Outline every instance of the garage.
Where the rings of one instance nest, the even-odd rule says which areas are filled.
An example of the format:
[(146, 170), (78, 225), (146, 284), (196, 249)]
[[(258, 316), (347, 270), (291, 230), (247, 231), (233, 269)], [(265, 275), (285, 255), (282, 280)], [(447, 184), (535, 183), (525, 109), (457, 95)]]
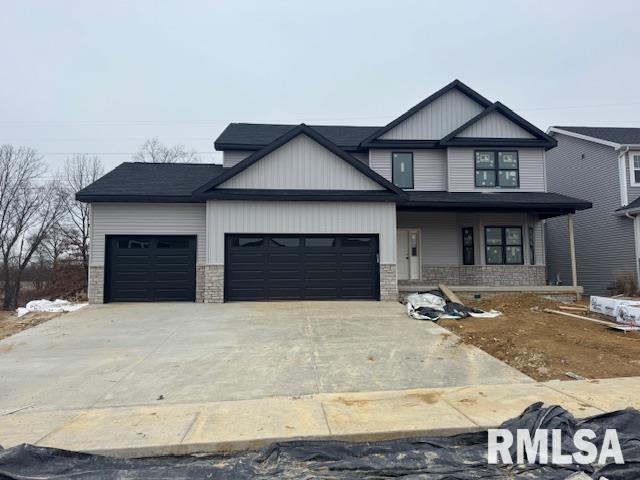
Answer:
[(294, 300), (346, 300), (379, 299), (378, 235), (333, 235), (227, 234), (225, 238), (225, 301)]
[(155, 236), (135, 235), (133, 236), (108, 236), (107, 241), (106, 284), (105, 301), (114, 302), (195, 301), (196, 236)]

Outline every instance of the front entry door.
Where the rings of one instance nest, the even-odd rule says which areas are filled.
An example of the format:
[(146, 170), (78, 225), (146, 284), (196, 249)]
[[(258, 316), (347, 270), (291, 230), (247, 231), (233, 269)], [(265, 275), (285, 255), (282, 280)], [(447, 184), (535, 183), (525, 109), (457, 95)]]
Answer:
[(397, 254), (398, 276), (399, 280), (420, 280), (420, 231), (417, 229), (398, 229), (397, 234)]

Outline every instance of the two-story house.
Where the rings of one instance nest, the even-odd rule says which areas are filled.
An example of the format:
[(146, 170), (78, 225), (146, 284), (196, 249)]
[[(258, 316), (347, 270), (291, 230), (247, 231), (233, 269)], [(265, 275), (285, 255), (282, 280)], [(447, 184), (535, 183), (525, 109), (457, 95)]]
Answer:
[(91, 239), (89, 293), (91, 302), (182, 300), (217, 302), (237, 300), (324, 299), (397, 299), (399, 284), (431, 285), (444, 282), (454, 285), (546, 285), (543, 220), (590, 207), (590, 203), (546, 191), (545, 152), (556, 145), (556, 141), (500, 103), (491, 102), (456, 79), (383, 127), (282, 125), (231, 123), (217, 139), (214, 148), (223, 152), (223, 165), (125, 163), (78, 193), (77, 199), (91, 203)]
[[(556, 139), (559, 145), (547, 154), (547, 168), (549, 188), (571, 195), (577, 195), (592, 202), (594, 208), (576, 214), (575, 243), (577, 262), (577, 276), (586, 293), (604, 295), (614, 293), (616, 286), (629, 288), (634, 281), (637, 288), (640, 283), (640, 165), (640, 128), (557, 126), (549, 128), (548, 133)], [(559, 281), (566, 283), (570, 281), (570, 269), (565, 252), (568, 244), (568, 230), (555, 219), (548, 222), (547, 229), (548, 273), (550, 283)]]

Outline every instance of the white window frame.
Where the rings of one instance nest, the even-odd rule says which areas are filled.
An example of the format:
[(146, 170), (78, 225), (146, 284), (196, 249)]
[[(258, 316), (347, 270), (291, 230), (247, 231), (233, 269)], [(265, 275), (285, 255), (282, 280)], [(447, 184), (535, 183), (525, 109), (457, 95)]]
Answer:
[(640, 151), (629, 151), (628, 155), (629, 155), (629, 184), (631, 186), (640, 186), (640, 182), (635, 182), (635, 171), (640, 169), (640, 168), (636, 169), (635, 166), (635, 157), (640, 157)]

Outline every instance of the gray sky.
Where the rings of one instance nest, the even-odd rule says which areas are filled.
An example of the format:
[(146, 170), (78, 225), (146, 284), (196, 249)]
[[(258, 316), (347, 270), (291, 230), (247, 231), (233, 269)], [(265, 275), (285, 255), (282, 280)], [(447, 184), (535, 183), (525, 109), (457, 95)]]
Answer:
[(202, 153), (206, 162), (222, 159), (213, 149), (213, 141), (229, 122), (254, 122), (383, 125), (456, 77), (492, 100), (499, 100), (541, 128), (556, 124), (640, 127), (640, 36), (638, 32), (640, 1), (455, 1), (257, 1), (113, 1), (62, 1), (2, 0), (0, 15), (0, 142), (26, 145), (39, 149), (53, 170), (63, 162), (67, 152), (108, 153), (121, 155), (100, 155), (108, 169), (130, 158), (147, 137), (157, 136), (166, 144), (181, 143)]

